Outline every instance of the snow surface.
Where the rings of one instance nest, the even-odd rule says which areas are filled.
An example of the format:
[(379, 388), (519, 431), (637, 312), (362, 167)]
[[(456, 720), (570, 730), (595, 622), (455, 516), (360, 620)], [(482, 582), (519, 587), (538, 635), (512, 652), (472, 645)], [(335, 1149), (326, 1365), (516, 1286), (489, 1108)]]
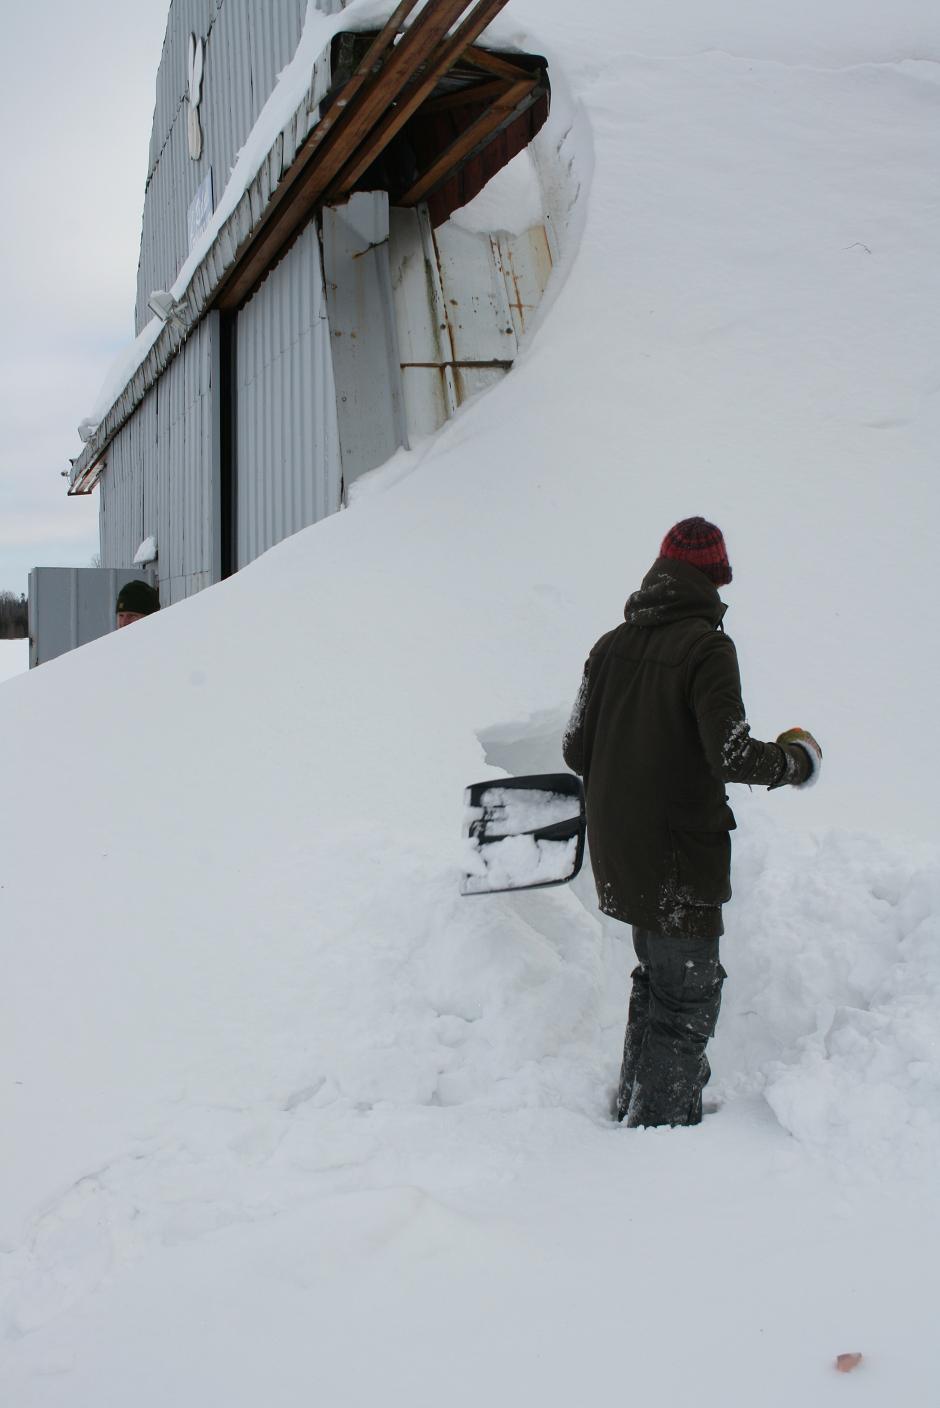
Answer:
[[(225, 584), (7, 683), (0, 692), (5, 758), (0, 908), (5, 1156), (0, 1171), (2, 1402), (23, 1408), (105, 1405), (431, 1405), (623, 1403), (927, 1405), (936, 1402), (940, 967), (935, 630), (937, 183), (934, 143), (940, 51), (932, 5), (714, 6), (511, 0), (500, 32), (550, 59), (555, 102), (535, 159), (541, 178), (577, 193), (545, 314), (513, 372), (422, 447), (365, 479), (353, 508), (286, 542)], [(573, 886), (508, 896), (460, 898), (462, 789), (480, 776), (559, 770), (559, 742), (589, 645), (616, 622), (670, 522), (699, 512), (724, 526), (736, 577), (726, 594), (755, 734), (809, 726), (827, 758), (820, 786), (800, 793), (735, 791), (735, 898), (726, 911), (724, 1010), (711, 1054), (720, 1109), (694, 1130), (625, 1131), (609, 1121), (632, 956), (598, 923), (586, 870)], [(852, 1375), (836, 1374), (837, 1354), (865, 1354)]]
[(451, 219), (454, 224), (473, 232), (492, 233), (503, 231), (518, 235), (544, 223), (543, 201), (537, 175), (528, 149), (521, 152), (494, 176), (473, 200), (453, 213)]

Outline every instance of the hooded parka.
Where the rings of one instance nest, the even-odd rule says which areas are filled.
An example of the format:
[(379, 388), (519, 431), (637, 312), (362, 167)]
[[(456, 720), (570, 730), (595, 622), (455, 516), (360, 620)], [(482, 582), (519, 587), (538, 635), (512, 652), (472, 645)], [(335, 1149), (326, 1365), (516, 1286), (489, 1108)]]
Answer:
[(660, 557), (625, 606), (624, 624), (602, 636), (590, 653), (563, 746), (567, 766), (584, 777), (590, 852), (601, 910), (616, 919), (659, 934), (709, 938), (723, 933), (722, 904), (730, 898), (730, 832), (736, 825), (724, 787), (729, 781), (771, 786), (790, 780), (785, 749), (751, 738), (744, 710), (736, 651), (721, 625), (726, 609), (709, 577), (689, 563)]

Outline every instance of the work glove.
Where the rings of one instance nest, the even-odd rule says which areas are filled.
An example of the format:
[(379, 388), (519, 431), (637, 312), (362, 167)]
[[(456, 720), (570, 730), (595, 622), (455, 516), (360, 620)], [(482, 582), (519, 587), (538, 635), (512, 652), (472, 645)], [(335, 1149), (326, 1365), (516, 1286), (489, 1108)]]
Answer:
[(814, 785), (818, 778), (821, 769), (822, 751), (817, 741), (809, 731), (796, 727), (782, 732), (775, 741), (783, 749), (787, 759), (787, 768), (782, 781), (796, 787), (804, 787)]

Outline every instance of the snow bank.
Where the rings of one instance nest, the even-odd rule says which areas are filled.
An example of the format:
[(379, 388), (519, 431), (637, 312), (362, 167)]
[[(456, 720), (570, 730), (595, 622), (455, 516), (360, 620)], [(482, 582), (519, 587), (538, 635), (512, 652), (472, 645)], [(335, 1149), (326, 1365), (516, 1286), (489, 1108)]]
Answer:
[(518, 235), (544, 222), (543, 197), (529, 151), (524, 150), (498, 172), (475, 198), (466, 205), (454, 212), (450, 218), (457, 225), (469, 231), (487, 233), (504, 231)]
[(734, 903), (729, 907), (725, 963), (731, 973), (714, 1063), (717, 1081), (727, 1093), (761, 1089), (781, 1124), (802, 1143), (855, 1172), (934, 1166), (940, 1147), (940, 1066), (937, 1047), (940, 1015), (940, 855), (932, 848), (897, 849), (858, 833), (830, 832), (806, 839), (783, 832), (754, 815), (736, 851)]

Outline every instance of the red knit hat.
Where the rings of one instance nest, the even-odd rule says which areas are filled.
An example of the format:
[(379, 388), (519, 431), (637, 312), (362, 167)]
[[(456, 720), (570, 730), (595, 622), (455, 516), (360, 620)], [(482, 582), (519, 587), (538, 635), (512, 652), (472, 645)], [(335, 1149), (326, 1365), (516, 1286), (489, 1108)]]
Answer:
[(722, 532), (717, 526), (700, 517), (692, 517), (679, 522), (671, 528), (663, 540), (659, 556), (690, 563), (706, 575), (716, 587), (727, 585), (732, 579), (732, 573)]

